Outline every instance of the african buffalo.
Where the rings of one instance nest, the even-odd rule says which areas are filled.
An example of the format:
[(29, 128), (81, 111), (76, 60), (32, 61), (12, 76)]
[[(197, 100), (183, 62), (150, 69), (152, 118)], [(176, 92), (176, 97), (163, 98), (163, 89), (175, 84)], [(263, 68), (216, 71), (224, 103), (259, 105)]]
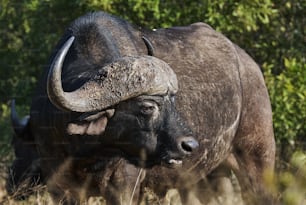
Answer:
[[(196, 23), (188, 26), (151, 30), (140, 30), (135, 28), (126, 21), (102, 12), (94, 12), (81, 17), (72, 22), (59, 42), (44, 73), (32, 102), (29, 123), (37, 148), (42, 176), (46, 181), (48, 189), (55, 203), (76, 204), (93, 195), (102, 195), (109, 204), (137, 204), (146, 186), (152, 189), (158, 196), (163, 197), (168, 189), (175, 188), (179, 190), (183, 204), (193, 204), (189, 190), (195, 187), (200, 187), (205, 177), (221, 167), (232, 168), (239, 181), (247, 204), (271, 204), (272, 200), (264, 185), (263, 179), (265, 171), (273, 171), (275, 156), (275, 144), (272, 125), (272, 116), (269, 98), (262, 74), (256, 63), (241, 49), (225, 37), (204, 23)], [(197, 191), (199, 201), (205, 202), (206, 196)]]

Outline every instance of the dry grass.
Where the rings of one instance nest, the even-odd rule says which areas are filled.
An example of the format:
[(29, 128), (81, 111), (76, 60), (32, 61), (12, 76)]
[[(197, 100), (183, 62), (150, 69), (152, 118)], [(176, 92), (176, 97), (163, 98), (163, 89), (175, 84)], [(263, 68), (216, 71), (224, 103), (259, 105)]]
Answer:
[[(5, 179), (2, 177), (5, 177), (3, 170), (1, 170), (2, 176), (0, 180), (0, 205), (53, 205), (50, 197), (46, 190), (46, 186), (37, 186), (31, 190), (27, 190), (30, 192), (35, 192), (30, 197), (24, 200), (13, 200), (28, 193), (23, 192), (25, 189), (16, 190), (13, 196), (8, 196), (5, 189)], [(227, 200), (221, 197), (215, 199), (211, 201), (206, 205), (225, 205), (223, 204), (230, 205), (243, 205), (240, 194), (235, 193), (234, 196), (230, 196), (230, 201)], [(161, 205), (162, 203), (160, 199), (149, 189), (145, 189), (145, 195), (141, 205)], [(169, 205), (182, 205), (180, 198), (177, 191), (173, 189), (168, 191), (167, 195), (165, 200), (167, 201)], [(105, 200), (101, 197), (90, 197), (89, 200), (81, 205), (106, 205)], [(195, 197), (194, 204), (200, 204)], [(237, 183), (234, 178), (234, 183)], [(237, 188), (235, 191), (238, 192)]]
[[(46, 186), (36, 186), (30, 190), (27, 188), (20, 186), (15, 192), (13, 196), (9, 196), (6, 191), (5, 186), (5, 180), (7, 176), (7, 168), (12, 160), (13, 159), (12, 155), (11, 150), (7, 150), (6, 154), (2, 155), (7, 157), (2, 157), (0, 161), (0, 205), (53, 205), (52, 201), (46, 189)], [(161, 200), (150, 190), (145, 188), (145, 195), (141, 205), (161, 205)], [(176, 190), (169, 190), (166, 196), (166, 199), (169, 205), (182, 205), (180, 198)], [(106, 205), (105, 200), (101, 197), (92, 197), (86, 202), (81, 205)], [(233, 199), (231, 203), (226, 203), (226, 205), (242, 205), (240, 194), (236, 194)], [(217, 198), (207, 205), (224, 205), (224, 198)], [(22, 196), (26, 195), (31, 192), (31, 196), (26, 199), (22, 200), (15, 200), (22, 198)], [(234, 183), (237, 184), (237, 180), (236, 182), (234, 178)], [(195, 199), (195, 204), (197, 202)]]
[[(272, 179), (268, 174), (266, 178), (267, 186), (279, 196), (279, 198), (283, 205), (306, 205), (306, 151), (301, 151), (299, 152), (295, 152), (290, 160), (286, 162), (278, 160), (278, 164), (281, 164), (281, 168), (277, 169), (281, 171), (279, 171), (276, 178)], [(27, 194), (21, 191), (25, 189), (18, 190), (14, 196), (8, 196), (5, 190), (6, 167), (11, 159), (9, 158), (6, 159), (2, 158), (0, 162), (0, 205), (52, 205), (51, 199), (46, 190), (46, 186), (39, 186), (34, 188), (35, 194), (31, 195), (27, 200), (15, 200), (12, 198), (18, 198), (18, 195), (22, 195)], [(243, 204), (239, 193), (240, 191), (235, 178), (233, 178), (234, 188), (233, 196), (225, 202), (226, 199), (220, 197), (215, 199), (214, 202), (209, 203), (208, 205), (241, 205)], [(148, 188), (145, 192), (145, 196), (141, 205), (160, 205), (160, 199), (151, 191)], [(166, 197), (171, 205), (181, 205), (180, 199), (176, 190), (170, 190)], [(105, 205), (105, 200), (101, 197), (92, 197), (88, 201), (82, 205)]]

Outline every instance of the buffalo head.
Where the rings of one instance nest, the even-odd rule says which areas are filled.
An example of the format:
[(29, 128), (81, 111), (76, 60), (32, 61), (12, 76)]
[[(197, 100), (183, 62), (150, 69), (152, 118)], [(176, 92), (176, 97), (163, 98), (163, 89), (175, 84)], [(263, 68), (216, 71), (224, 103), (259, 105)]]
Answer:
[[(62, 88), (61, 75), (64, 60), (68, 52), (74, 41), (74, 37), (70, 37), (58, 52), (52, 63), (49, 73), (47, 87), (48, 95), (53, 105), (64, 111), (81, 113), (87, 123), (70, 123), (67, 128), (68, 134), (78, 134), (99, 135), (100, 139), (101, 145), (118, 149), (128, 156), (127, 158), (138, 165), (144, 166), (148, 166), (164, 162), (171, 165), (176, 165), (181, 164), (184, 157), (190, 155), (199, 145), (197, 141), (192, 137), (191, 131), (179, 115), (175, 108), (175, 95), (178, 90), (178, 85), (176, 76), (174, 72), (166, 62), (152, 56), (127, 56), (119, 58), (111, 63), (99, 69), (94, 77), (85, 83), (79, 88), (71, 92), (67, 92)], [(152, 47), (148, 53), (153, 53)], [(150, 44), (145, 40), (147, 46)]]

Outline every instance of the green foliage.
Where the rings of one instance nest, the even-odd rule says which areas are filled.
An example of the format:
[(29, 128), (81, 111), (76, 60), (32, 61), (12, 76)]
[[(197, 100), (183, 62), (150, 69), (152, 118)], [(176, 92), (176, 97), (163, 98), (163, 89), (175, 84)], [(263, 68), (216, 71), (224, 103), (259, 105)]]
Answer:
[(288, 141), (292, 145), (296, 144), (295, 143), (299, 138), (302, 142), (302, 138), (306, 136), (306, 123), (305, 125), (306, 114), (306, 64), (299, 62), (294, 58), (290, 59), (285, 58), (284, 61), (285, 66), (285, 70), (280, 74), (275, 76), (272, 72), (273, 67), (265, 64), (264, 65), (266, 79), (269, 83), (267, 84), (269, 89), (271, 98), (274, 117), (274, 123), (275, 133), (277, 133), (277, 138), (279, 142)]
[[(1, 132), (0, 143), (0, 171), (1, 171), (2, 166), (4, 166), (8, 164), (13, 158), (10, 145), (11, 138), (11, 134), (12, 130), (10, 124), (9, 115), (10, 111), (7, 105), (6, 104), (2, 104), (1, 107), (2, 113), (0, 113), (0, 128)], [(0, 172), (0, 176), (1, 176), (1, 172)]]
[(271, 21), (269, 19), (274, 13), (278, 12), (272, 8), (273, 4), (270, 0), (245, 1), (236, 1), (230, 0), (232, 1), (209, 1), (208, 6), (208, 11), (207, 15), (208, 21), (212, 24), (217, 27), (218, 30), (222, 31), (227, 33), (232, 31), (241, 33), (247, 31), (249, 32), (258, 30), (260, 25), (259, 23), (263, 24), (267, 24)]

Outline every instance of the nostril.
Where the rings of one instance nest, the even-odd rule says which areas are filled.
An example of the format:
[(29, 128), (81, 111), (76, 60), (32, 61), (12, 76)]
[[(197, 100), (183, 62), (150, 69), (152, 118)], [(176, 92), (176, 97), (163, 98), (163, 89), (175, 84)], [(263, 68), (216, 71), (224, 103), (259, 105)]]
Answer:
[(189, 144), (191, 143), (185, 142), (183, 141), (181, 145), (184, 151), (191, 152), (192, 152), (192, 148)]
[(199, 147), (199, 143), (194, 139), (185, 139), (187, 140), (183, 140), (181, 143), (181, 146), (183, 150), (184, 151), (188, 153), (191, 153), (192, 152)]

